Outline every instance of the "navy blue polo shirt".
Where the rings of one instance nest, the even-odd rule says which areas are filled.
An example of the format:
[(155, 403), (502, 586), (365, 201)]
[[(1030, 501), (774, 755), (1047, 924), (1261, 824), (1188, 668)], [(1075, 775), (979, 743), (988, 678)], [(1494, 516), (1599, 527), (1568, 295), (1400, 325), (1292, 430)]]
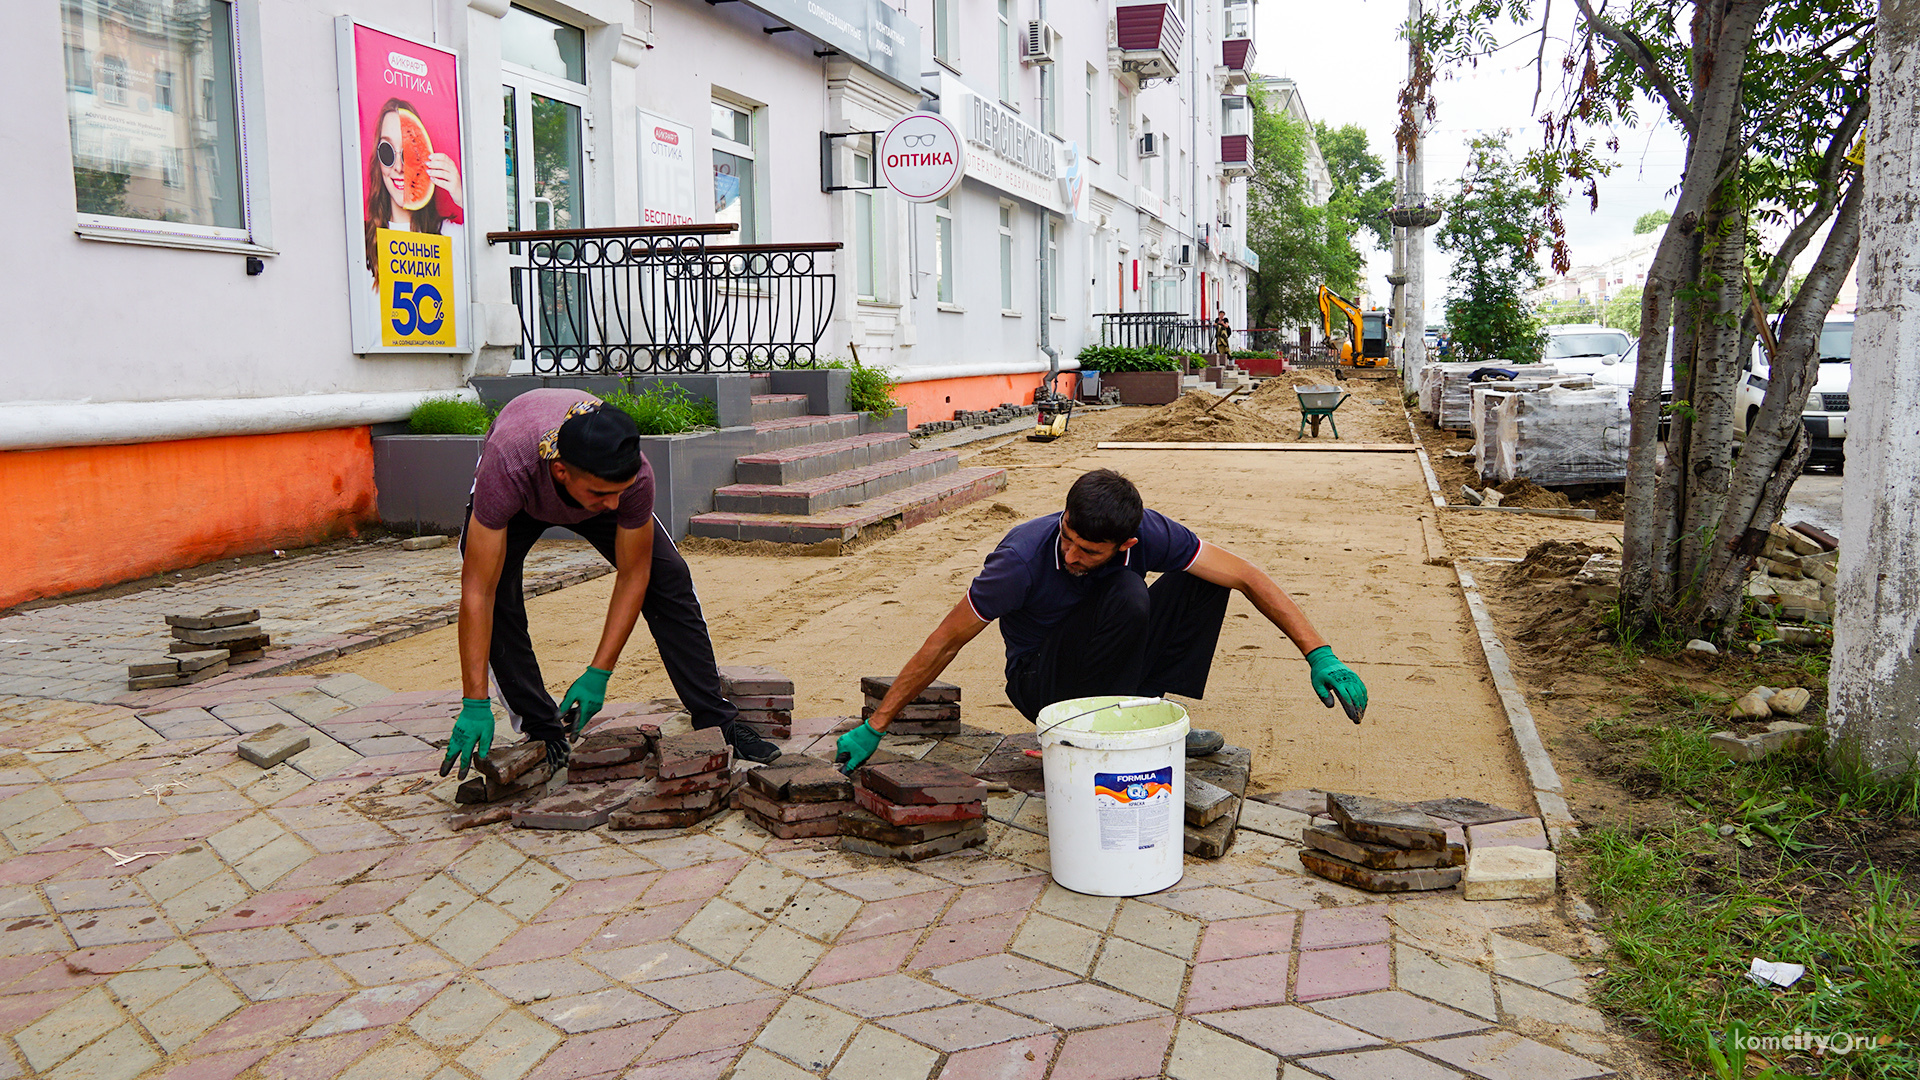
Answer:
[(1101, 567), (1082, 577), (1069, 572), (1061, 558), (1060, 511), (1022, 524), (1011, 530), (989, 556), (967, 592), (967, 599), (976, 616), (987, 623), (999, 618), (1007, 652), (1009, 672), (1016, 659), (1039, 649), (1049, 631), (1062, 622), (1098, 579), (1110, 574), (1186, 571), (1198, 556), (1201, 541), (1190, 529), (1150, 508), (1143, 512), (1138, 543)]

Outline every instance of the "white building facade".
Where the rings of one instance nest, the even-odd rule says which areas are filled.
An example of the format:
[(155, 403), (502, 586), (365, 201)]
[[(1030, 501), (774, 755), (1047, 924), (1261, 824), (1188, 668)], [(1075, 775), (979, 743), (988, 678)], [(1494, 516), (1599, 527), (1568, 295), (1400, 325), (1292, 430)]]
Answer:
[[(484, 239), (499, 231), (732, 223), (739, 231), (712, 244), (841, 243), (830, 259), (837, 297), (818, 351), (892, 369), (912, 424), (1031, 396), (1050, 369), (1070, 370), (1109, 312), (1176, 312), (1195, 322), (1222, 310), (1245, 326), (1244, 176), (1251, 171), (1252, 0), (1102, 0), (658, 0), (342, 0), (326, 9), (258, 0), (65, 0), (20, 8), (0, 52), (0, 82), (16, 106), (5, 130), (0, 179), (28, 207), (0, 271), (11, 337), (0, 417), (0, 489), (29, 510), (0, 533), (0, 604), (341, 532), (372, 518), (370, 431), (403, 419), (422, 398), (463, 391), (469, 378), (525, 368), (508, 245)], [(460, 231), (458, 346), (394, 351), (357, 349), (350, 281), (362, 261), (354, 177), (375, 170), (369, 145), (341, 168), (355, 135), (343, 116), (342, 19), (456, 56), (457, 86), (461, 109), (460, 137), (437, 143), (431, 230)], [(873, 137), (912, 111), (940, 111), (968, 135), (969, 175), (940, 203), (911, 203), (876, 185)], [(128, 517), (149, 523), (137, 540), (111, 535)]]

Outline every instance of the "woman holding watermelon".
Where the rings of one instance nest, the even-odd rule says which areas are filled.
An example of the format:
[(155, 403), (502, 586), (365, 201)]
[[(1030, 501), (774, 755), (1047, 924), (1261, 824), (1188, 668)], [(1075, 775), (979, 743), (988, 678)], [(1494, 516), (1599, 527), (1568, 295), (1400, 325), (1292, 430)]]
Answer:
[(377, 231), (382, 228), (441, 235), (445, 224), (463, 224), (464, 194), (458, 165), (448, 154), (435, 152), (425, 126), (411, 102), (393, 97), (383, 105), (375, 123), (376, 140), (369, 156), (365, 189), (368, 193), (364, 227), (367, 268), (375, 276), (374, 288), (378, 292)]

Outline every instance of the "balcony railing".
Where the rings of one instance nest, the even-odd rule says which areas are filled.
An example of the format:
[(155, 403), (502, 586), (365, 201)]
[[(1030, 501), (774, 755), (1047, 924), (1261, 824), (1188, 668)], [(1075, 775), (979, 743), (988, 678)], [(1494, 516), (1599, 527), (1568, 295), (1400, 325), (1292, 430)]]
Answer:
[(508, 244), (517, 262), (510, 269), (513, 296), (523, 329), (517, 352), (537, 374), (625, 374), (758, 371), (813, 359), (833, 315), (837, 290), (830, 257), (841, 243), (710, 245), (709, 239), (733, 232), (737, 225), (710, 225), (494, 232), (487, 235), (489, 244)]
[(1223, 175), (1230, 176), (1250, 175), (1254, 172), (1253, 164), (1252, 137), (1247, 135), (1222, 135), (1221, 140), (1221, 162)]
[(1222, 54), (1223, 66), (1227, 69), (1228, 85), (1245, 85), (1253, 68), (1255, 51), (1253, 40), (1249, 37), (1230, 37), (1222, 41)]
[(1211, 323), (1195, 320), (1182, 312), (1126, 312), (1122, 313), (1101, 313), (1101, 345), (1131, 347), (1159, 347), (1173, 352), (1198, 353), (1211, 351)]

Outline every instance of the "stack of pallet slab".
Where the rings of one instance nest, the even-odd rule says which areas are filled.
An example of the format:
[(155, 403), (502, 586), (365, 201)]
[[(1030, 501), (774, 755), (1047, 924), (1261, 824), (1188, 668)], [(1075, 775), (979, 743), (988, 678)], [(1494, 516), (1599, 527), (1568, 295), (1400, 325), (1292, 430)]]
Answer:
[[(901, 711), (888, 728), (890, 732), (900, 735), (953, 735), (962, 733), (960, 705), (960, 686), (935, 680)], [(863, 719), (871, 717), (893, 685), (894, 676), (868, 676), (860, 680), (865, 701), (861, 715)]]
[(854, 787), (850, 779), (829, 763), (810, 757), (790, 756), (746, 773), (746, 782), (734, 792), (733, 800), (752, 821), (770, 834), (783, 839), (836, 836), (840, 833), (842, 816), (853, 810)]
[(1627, 386), (1611, 386), (1581, 390), (1554, 388), (1509, 396), (1492, 411), (1483, 458), (1476, 459), (1485, 482), (1498, 484), (1521, 478), (1545, 487), (1621, 483), (1625, 481), (1630, 427)]
[(791, 737), (795, 687), (791, 678), (767, 666), (731, 666), (719, 668), (722, 693), (738, 710), (738, 721), (768, 739), (785, 739)]
[(610, 814), (609, 827), (615, 829), (684, 828), (725, 811), (732, 784), (732, 752), (718, 728), (707, 728), (659, 738), (651, 776), (634, 784), (624, 807)]
[(853, 794), (856, 807), (841, 817), (840, 848), (858, 853), (915, 862), (986, 843), (984, 785), (953, 767), (923, 760), (864, 766), (856, 771)]
[(225, 673), (231, 665), (258, 658), (271, 641), (259, 624), (258, 609), (222, 607), (209, 610), (168, 614), (164, 617), (173, 637), (168, 653), (128, 664), (128, 686), (132, 691), (198, 683)]
[(1309, 826), (1303, 830), (1302, 865), (1312, 873), (1340, 883), (1373, 892), (1404, 892), (1446, 888), (1458, 883), (1465, 869), (1465, 846), (1449, 842), (1446, 824), (1411, 806), (1365, 796), (1328, 793), (1325, 806), (1336, 827)]

